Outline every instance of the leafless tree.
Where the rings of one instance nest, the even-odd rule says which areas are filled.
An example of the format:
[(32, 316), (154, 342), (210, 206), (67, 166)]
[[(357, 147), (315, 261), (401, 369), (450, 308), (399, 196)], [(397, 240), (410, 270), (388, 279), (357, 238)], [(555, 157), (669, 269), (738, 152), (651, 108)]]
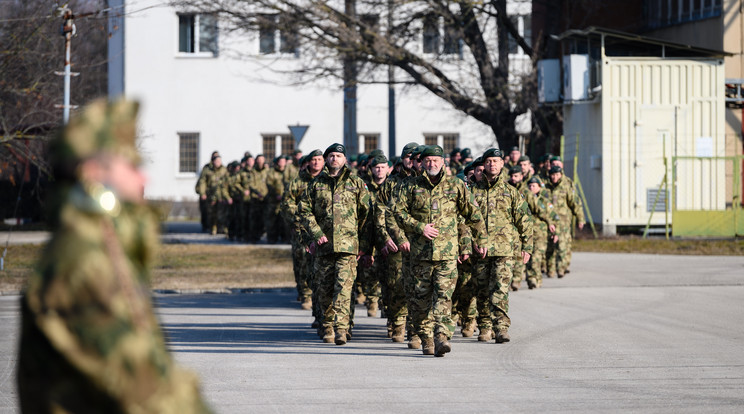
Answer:
[[(536, 108), (535, 75), (531, 69), (520, 75), (510, 67), (510, 53), (518, 46), (532, 62), (536, 56), (529, 39), (523, 38), (513, 20), (507, 16), (507, 0), (472, 1), (468, 0), (352, 0), (354, 13), (348, 13), (348, 1), (294, 0), (173, 0), (172, 4), (184, 12), (213, 13), (220, 15), (221, 30), (248, 36), (255, 35), (267, 27), (296, 34), (296, 41), (301, 50), (300, 63), (291, 70), (295, 80), (301, 82), (332, 78), (344, 82), (344, 62), (355, 61), (357, 83), (388, 83), (387, 66), (397, 67), (398, 82), (419, 85), (465, 114), (489, 127), (502, 148), (516, 144), (518, 139), (515, 123), (516, 116)], [(439, 38), (431, 31), (431, 27), (439, 27)]]

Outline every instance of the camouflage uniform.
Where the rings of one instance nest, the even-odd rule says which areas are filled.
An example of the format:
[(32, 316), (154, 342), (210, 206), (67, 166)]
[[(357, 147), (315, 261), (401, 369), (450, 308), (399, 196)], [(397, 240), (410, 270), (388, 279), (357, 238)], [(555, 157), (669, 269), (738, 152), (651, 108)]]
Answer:
[[(514, 250), (514, 260), (512, 282), (511, 284), (512, 290), (517, 290), (525, 276), (526, 270), (526, 266), (522, 259), (522, 250), (520, 241), (516, 239)], [(525, 202), (531, 194), (524, 180), (515, 185), (510, 182), (510, 184), (517, 189)]]
[[(154, 215), (146, 206), (120, 202), (113, 192), (100, 183), (79, 181), (66, 185), (63, 178), (57, 185), (60, 204), (53, 217), (53, 235), (21, 299), (21, 333), (17, 373), (19, 399), (22, 412), (32, 413), (204, 413), (209, 412), (201, 397), (196, 376), (178, 367), (168, 353), (162, 331), (154, 314), (149, 291), (149, 272), (158, 243), (158, 224)], [(89, 105), (80, 115), (72, 119), (62, 136), (52, 143), (54, 156), (59, 158), (60, 165), (71, 165), (70, 158), (85, 160), (100, 152), (122, 155), (136, 163), (134, 144), (136, 106), (123, 102), (108, 104), (103, 100)]]
[(281, 215), (280, 208), (281, 201), (286, 184), (284, 171), (280, 170), (276, 167), (269, 170), (267, 175), (266, 182), (268, 193), (266, 199), (266, 209), (264, 213), (264, 219), (268, 243), (285, 242), (287, 233), (284, 220)]
[(211, 162), (204, 165), (200, 173), (199, 177), (195, 186), (195, 192), (199, 197), (199, 202), (200, 220), (202, 228), (202, 232), (206, 232), (211, 230), (209, 223), (209, 201), (201, 198), (207, 194), (205, 193), (200, 193), (200, 189), (202, 188), (202, 182), (206, 182), (207, 178), (206, 176), (213, 173), (214, 168)]
[(251, 193), (250, 200), (248, 220), (250, 220), (250, 233), (248, 236), (248, 240), (255, 243), (259, 241), (264, 232), (265, 212), (267, 208), (267, 197), (269, 190), (267, 184), (268, 168), (264, 165), (262, 169), (254, 168), (250, 176), (249, 188)]
[(573, 217), (577, 218), (578, 223), (584, 223), (584, 216), (581, 202), (576, 192), (575, 187), (571, 181), (564, 174), (560, 181), (555, 184), (549, 181), (546, 188), (550, 191), (550, 199), (559, 218), (556, 231), (558, 238), (552, 249), (553, 253), (548, 259), (548, 271), (551, 275), (555, 269), (558, 275), (561, 278), (565, 273), (568, 266), (568, 254), (571, 248), (572, 240), (571, 230)]
[(312, 256), (306, 251), (306, 247), (311, 243), (303, 229), (301, 220), (298, 209), (299, 202), (303, 194), (314, 178), (308, 171), (304, 170), (299, 173), (299, 176), (288, 183), (284, 195), (281, 205), (281, 210), (284, 218), (290, 230), (293, 256), (293, 265), (295, 280), (299, 298), (302, 303), (308, 303), (312, 302), (313, 291), (312, 286)]
[[(369, 267), (361, 266), (358, 270), (358, 281), (361, 282), (362, 291), (365, 297), (365, 306), (367, 307), (369, 316), (375, 316), (377, 310), (379, 306), (379, 301), (382, 295), (382, 288), (381, 279), (383, 275), (383, 270), (385, 266), (384, 260), (380, 254), (379, 242), (376, 241), (376, 232), (366, 235), (372, 238), (372, 243), (370, 243), (371, 253), (375, 257), (375, 261), (373, 265)], [(370, 229), (373, 229), (373, 210), (377, 196), (381, 187), (373, 181), (370, 174), (366, 176), (370, 178), (364, 180), (369, 192), (371, 202), (370, 219), (369, 217)]]
[(322, 327), (327, 332), (335, 329), (348, 331), (351, 325), (351, 303), (352, 289), (356, 276), (357, 254), (361, 252), (369, 252), (369, 240), (361, 236), (370, 208), (370, 198), (365, 184), (360, 178), (353, 174), (347, 166), (343, 166), (337, 177), (330, 176), (327, 169), (323, 170), (302, 195), (299, 210), (303, 226), (314, 242), (325, 236), (329, 239), (327, 243), (317, 247), (314, 267), (317, 280), (319, 306), (323, 314)]
[(230, 240), (235, 240), (240, 238), (242, 234), (241, 221), (243, 192), (244, 190), (242, 184), (240, 171), (236, 165), (238, 163), (231, 163), (228, 169), (229, 173), (226, 181), (229, 195), (233, 202), (229, 207), (228, 230), (228, 235)]
[(460, 322), (463, 331), (467, 332), (477, 318), (476, 293), (475, 281), (472, 277), (473, 263), (478, 259), (473, 255), (472, 244), (472, 237), (470, 228), (465, 224), (463, 219), (459, 216), (458, 220), (459, 246), (459, 256), (467, 255), (471, 257), (457, 265), (458, 277), (457, 282), (453, 296), (453, 319)]
[(530, 288), (542, 286), (542, 269), (548, 245), (548, 237), (552, 237), (554, 233), (549, 232), (549, 225), (556, 225), (559, 219), (550, 200), (543, 196), (541, 193), (535, 194), (530, 193), (527, 199), (528, 204), (535, 220), (533, 227), (534, 235), (534, 246), (533, 251), (527, 266), (527, 281)]
[(507, 183), (501, 174), (493, 181), (484, 178), (473, 187), (473, 194), (484, 218), (488, 239), (487, 244), (478, 244), (478, 246), (487, 248), (486, 257), (478, 260), (474, 271), (478, 288), (478, 297), (479, 315), (478, 326), (481, 334), (490, 332), (494, 326), (501, 332), (506, 332), (511, 324), (508, 315), (508, 298), (514, 263), (514, 253), (521, 241), (521, 249), (528, 253), (532, 253), (533, 241), (532, 219), (527, 204), (516, 188)]
[[(451, 316), (452, 296), (457, 280), (456, 259), (459, 253), (458, 226), (458, 214), (464, 217), (466, 224), (473, 226), (476, 240), (480, 242), (485, 242), (484, 228), (480, 212), (472, 202), (472, 196), (463, 182), (455, 177), (445, 175), (444, 166), (435, 185), (426, 174), (413, 178), (400, 190), (398, 202), (394, 204), (393, 210), (398, 222), (406, 232), (411, 244), (411, 270), (414, 280), (414, 297), (410, 304), (410, 309), (418, 335), (423, 339), (441, 334), (450, 339), (455, 327)], [(423, 230), (427, 223), (433, 223), (440, 234), (431, 241), (423, 235)]]
[(200, 179), (198, 183), (198, 194), (205, 194), (209, 203), (208, 210), (208, 215), (209, 229), (210, 227), (213, 235), (219, 232), (227, 233), (227, 226), (229, 209), (228, 208), (228, 201), (230, 197), (227, 180), (228, 172), (224, 165), (217, 168), (213, 165), (209, 174), (203, 174), (204, 180)]

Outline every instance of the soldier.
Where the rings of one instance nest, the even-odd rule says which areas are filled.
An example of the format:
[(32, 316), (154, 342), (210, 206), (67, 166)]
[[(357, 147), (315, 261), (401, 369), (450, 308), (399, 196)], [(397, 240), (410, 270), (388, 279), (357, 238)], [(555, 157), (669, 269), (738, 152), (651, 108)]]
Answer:
[[(314, 150), (300, 161), (300, 171), (298, 177), (288, 183), (281, 205), (281, 211), (290, 230), (293, 256), (293, 266), (298, 295), (302, 309), (307, 310), (313, 308), (313, 303), (318, 303), (313, 298), (315, 291), (312, 281), (312, 264), (311, 255), (305, 250), (310, 243), (302, 227), (298, 206), (300, 199), (312, 180), (320, 173), (324, 165), (323, 157), (321, 150)], [(319, 323), (319, 314), (315, 311), (313, 315)]]
[[(521, 243), (516, 240), (514, 248), (514, 263), (512, 271), (512, 275), (511, 290), (517, 291), (520, 287), (525, 274), (525, 263), (522, 262), (521, 247)], [(530, 193), (525, 182), (523, 180), (522, 166), (516, 165), (509, 168), (509, 184), (516, 188), (525, 201)]]
[(535, 176), (528, 181), (528, 186), (530, 193), (527, 199), (530, 209), (535, 220), (533, 227), (534, 235), (534, 243), (533, 252), (527, 265), (527, 281), (529, 289), (538, 288), (542, 286), (542, 269), (545, 258), (549, 237), (552, 242), (557, 241), (556, 230), (556, 224), (559, 219), (550, 200), (542, 195), (542, 187), (539, 178)]
[(228, 191), (227, 179), (228, 173), (227, 169), (222, 164), (221, 156), (218, 154), (212, 157), (212, 169), (210, 173), (205, 175), (204, 179), (198, 181), (198, 193), (208, 201), (208, 225), (211, 230), (212, 235), (219, 233), (228, 233), (227, 224), (229, 211), (229, 207), (232, 203), (232, 199)]
[[(382, 280), (386, 263), (381, 252), (382, 246), (377, 247), (379, 241), (375, 240), (371, 245), (373, 255), (375, 259), (373, 264), (369, 267), (362, 266), (359, 270), (358, 273), (363, 283), (363, 291), (366, 297), (365, 305), (367, 308), (368, 316), (372, 317), (376, 316), (379, 306), (379, 299), (383, 294), (383, 290), (387, 292), (387, 285), (383, 286)], [(367, 162), (368, 175), (369, 179), (365, 181), (367, 185), (370, 196), (372, 209), (370, 211), (370, 228), (374, 230), (374, 206), (376, 203), (377, 197), (388, 176), (389, 167), (387, 158), (380, 152)], [(377, 233), (373, 233), (370, 237), (374, 237)]]
[[(579, 229), (583, 229), (585, 221), (582, 206), (576, 193), (574, 186), (564, 177), (562, 168), (558, 166), (552, 166), (549, 173), (550, 181), (547, 185), (555, 211), (559, 218), (557, 229), (558, 240), (554, 243), (553, 250), (555, 257), (555, 267), (558, 278), (564, 277), (568, 265), (567, 260), (567, 256), (571, 248), (572, 238), (571, 234), (572, 220), (575, 215)], [(549, 263), (549, 272), (553, 273)]]
[(519, 158), (519, 165), (521, 168), (523, 176), (523, 182), (527, 183), (531, 179), (534, 174), (534, 171), (529, 156), (524, 155)]
[(513, 146), (510, 151), (508, 157), (507, 161), (505, 165), (506, 168), (510, 168), (519, 165), (519, 161), (521, 157), (521, 151), (520, 151), (518, 146)]
[(143, 194), (145, 179), (138, 166), (140, 160), (135, 147), (137, 103), (121, 101), (110, 104), (100, 99), (84, 108), (51, 144), (52, 163), (55, 173), (56, 203), (52, 213), (53, 235), (21, 299), (21, 328), (17, 376), (21, 411), (27, 413), (68, 413), (72, 412), (205, 413), (209, 411), (201, 397), (196, 376), (178, 367), (168, 353), (162, 331), (154, 314), (148, 286), (150, 269), (158, 246), (158, 222), (151, 209), (144, 205)]
[(254, 167), (250, 176), (249, 191), (250, 189), (250, 208), (249, 212), (250, 228), (249, 241), (253, 243), (259, 242), (264, 232), (264, 227), (265, 213), (267, 206), (267, 199), (268, 191), (267, 183), (268, 169), (265, 164), (265, 156), (262, 154), (256, 155)]
[(496, 343), (508, 342), (510, 338), (508, 332), (511, 322), (508, 316), (508, 298), (515, 252), (514, 246), (517, 242), (521, 243), (523, 264), (528, 261), (533, 247), (532, 219), (526, 202), (516, 189), (506, 183), (501, 174), (504, 165), (503, 154), (499, 149), (491, 148), (485, 152), (482, 157), (484, 164), (484, 178), (473, 187), (473, 194), (484, 218), (488, 240), (486, 244), (477, 245), (487, 249), (486, 257), (478, 260), (474, 272), (478, 286), (479, 326), (479, 341), (487, 341), (493, 338)]
[(227, 181), (228, 192), (233, 202), (229, 207), (228, 222), (228, 238), (232, 241), (239, 239), (242, 233), (241, 221), (243, 192), (244, 190), (241, 181), (241, 163), (237, 161), (233, 161), (227, 166), (228, 174)]
[(450, 157), (449, 166), (452, 172), (452, 175), (456, 175), (460, 173), (464, 169), (464, 165), (461, 161), (460, 148), (455, 147), (450, 153)]
[(268, 190), (266, 201), (266, 209), (264, 213), (264, 219), (268, 244), (274, 244), (285, 241), (285, 237), (287, 233), (284, 225), (284, 221), (280, 213), (280, 206), (286, 184), (285, 179), (285, 172), (287, 163), (287, 159), (282, 156), (274, 158), (273, 168), (268, 171), (266, 182)]
[(302, 196), (299, 209), (302, 222), (312, 241), (309, 247), (310, 253), (315, 255), (315, 273), (318, 280), (318, 300), (322, 313), (322, 338), (325, 343), (334, 342), (338, 345), (344, 345), (350, 339), (352, 290), (356, 276), (356, 269), (358, 258), (364, 261), (371, 261), (368, 238), (360, 237), (370, 209), (370, 199), (365, 183), (346, 166), (345, 147), (340, 144), (333, 144), (324, 151), (326, 167), (309, 186)]
[(284, 180), (288, 183), (298, 177), (301, 166), (301, 162), (303, 158), (303, 153), (300, 149), (296, 149), (291, 152), (291, 157), (288, 157), (286, 167), (284, 172), (285, 174)]
[(379, 243), (378, 247), (385, 258), (386, 270), (385, 282), (388, 293), (384, 300), (386, 307), (386, 314), (391, 331), (392, 342), (404, 342), (406, 333), (406, 322), (408, 315), (408, 305), (407, 286), (403, 276), (404, 267), (408, 268), (409, 254), (403, 254), (399, 247), (407, 240), (394, 218), (391, 208), (394, 198), (403, 182), (413, 174), (411, 157), (418, 144), (410, 143), (403, 147), (400, 159), (400, 169), (389, 177), (378, 192), (374, 210), (374, 223), (376, 239)]
[(445, 174), (443, 167), (443, 149), (436, 145), (425, 147), (421, 155), (425, 173), (409, 181), (399, 193), (400, 200), (394, 205), (394, 213), (398, 221), (409, 236), (410, 241), (402, 244), (400, 250), (411, 252), (411, 272), (414, 282), (414, 296), (410, 307), (422, 344), (423, 354), (441, 357), (452, 349), (449, 341), (455, 328), (452, 318), (452, 295), (457, 281), (458, 235), (458, 215), (463, 217), (466, 224), (473, 226), (475, 238), (480, 246), (485, 244), (485, 230), (480, 212), (472, 202), (471, 194), (461, 180)]
[(207, 232), (211, 231), (211, 227), (209, 223), (209, 203), (205, 192), (201, 192), (202, 184), (208, 180), (208, 176), (214, 173), (214, 167), (212, 163), (212, 160), (219, 156), (218, 151), (213, 151), (210, 158), (210, 162), (204, 165), (200, 173), (200, 175), (195, 186), (195, 191), (199, 197), (199, 206), (202, 230), (202, 232)]

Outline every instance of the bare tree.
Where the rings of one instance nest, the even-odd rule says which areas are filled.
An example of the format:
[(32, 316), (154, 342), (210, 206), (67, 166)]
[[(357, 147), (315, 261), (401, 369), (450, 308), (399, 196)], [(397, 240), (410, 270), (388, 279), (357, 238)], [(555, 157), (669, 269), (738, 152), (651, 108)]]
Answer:
[(518, 143), (518, 135), (514, 128), (517, 115), (536, 109), (534, 71), (528, 70), (523, 74), (510, 73), (510, 51), (516, 46), (532, 59), (536, 56), (529, 39), (524, 39), (507, 12), (507, 0), (472, 1), (468, 0), (356, 0), (355, 14), (348, 14), (343, 1), (299, 0), (176, 0), (171, 3), (183, 12), (214, 13), (219, 14), (222, 29), (243, 35), (255, 35), (263, 28), (270, 27), (282, 31), (295, 31), (301, 50), (300, 63), (291, 70), (298, 83), (328, 78), (344, 80), (344, 62), (353, 61), (356, 65), (356, 83), (387, 83), (387, 68), (390, 64), (406, 75), (395, 78), (400, 82), (419, 85), (468, 116), (488, 126), (502, 148)]
[[(62, 19), (54, 15), (55, 3), (39, 0), (22, 1), (12, 0), (3, 3), (0, 13), (0, 80), (0, 174), (1, 198), (12, 201), (1, 203), (8, 208), (14, 206), (18, 191), (13, 189), (22, 183), (29, 184), (24, 189), (24, 197), (39, 199), (41, 195), (40, 186), (51, 175), (46, 156), (46, 142), (62, 119), (62, 111), (54, 106), (63, 103), (63, 79), (54, 73), (64, 68), (64, 38), (60, 33)], [(107, 32), (105, 16), (100, 16), (76, 20), (77, 34), (73, 39), (72, 54), (73, 71), (80, 72), (80, 76), (72, 79), (72, 104), (83, 104), (94, 97), (105, 95), (107, 86), (106, 62)], [(105, 0), (78, 0), (67, 2), (74, 12), (88, 12), (105, 8)], [(4, 216), (9, 211), (0, 211)]]

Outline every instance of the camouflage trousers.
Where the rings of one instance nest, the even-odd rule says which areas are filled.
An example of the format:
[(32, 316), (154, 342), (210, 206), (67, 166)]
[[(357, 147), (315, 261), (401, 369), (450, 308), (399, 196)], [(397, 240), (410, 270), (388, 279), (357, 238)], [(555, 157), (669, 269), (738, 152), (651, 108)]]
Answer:
[(553, 246), (549, 251), (547, 260), (548, 274), (564, 274), (568, 266), (570, 258), (570, 252), (572, 243), (571, 226), (567, 223), (559, 223), (556, 229), (556, 233), (558, 236), (558, 242), (548, 242)]
[(472, 275), (475, 257), (472, 257), (463, 263), (457, 265), (458, 277), (457, 282), (453, 296), (453, 318), (457, 323), (458, 319), (463, 327), (473, 320), (477, 318), (476, 282)]
[(403, 255), (400, 251), (389, 255), (384, 260), (384, 270), (382, 280), (385, 286), (383, 297), (383, 303), (385, 307), (385, 313), (388, 321), (392, 326), (405, 325), (408, 314), (408, 309), (406, 293), (403, 277)]
[(534, 283), (539, 287), (542, 283), (542, 269), (545, 263), (548, 243), (548, 235), (547, 226), (543, 221), (533, 227), (534, 229), (533, 237), (534, 243), (533, 251), (529, 261), (526, 267), (527, 278), (528, 282)]
[(509, 290), (512, 277), (513, 256), (491, 256), (477, 261), (474, 272), (476, 280), (478, 299), (478, 326), (480, 331), (496, 328), (507, 328), (511, 325), (508, 313)]
[(333, 253), (315, 257), (314, 269), (318, 280), (318, 300), (322, 326), (348, 330), (352, 324), (352, 290), (356, 276), (357, 260), (356, 255), (343, 253)]
[(417, 260), (412, 258), (411, 265), (411, 273), (413, 277), (414, 287), (413, 297), (410, 309), (417, 333), (421, 338), (430, 337), (437, 334), (443, 334), (451, 338), (455, 328), (455, 324), (452, 318), (452, 297), (457, 281), (457, 263), (455, 259), (439, 261)]
[(207, 232), (211, 230), (209, 223), (209, 200), (202, 200), (200, 197), (199, 202), (200, 220), (203, 232)]
[(267, 208), (266, 201), (253, 199), (249, 204), (249, 213), (247, 218), (250, 222), (250, 232), (247, 236), (249, 241), (254, 242), (258, 242), (261, 238), (264, 232), (265, 210)]
[(382, 295), (380, 279), (384, 265), (383, 263), (379, 263), (380, 256), (376, 256), (374, 264), (370, 267), (359, 266), (357, 275), (357, 285), (359, 285), (360, 291), (366, 298), (367, 307), (373, 303), (378, 303)]
[(213, 232), (228, 233), (228, 226), (230, 205), (226, 202), (222, 201), (223, 202), (218, 201), (213, 204), (209, 203), (208, 213), (209, 229)]
[(287, 242), (287, 233), (288, 235), (285, 219), (281, 216), (280, 211), (279, 204), (271, 202), (273, 203), (267, 203), (264, 218), (265, 222), (264, 222), (268, 243), (273, 244), (280, 242)]
[(515, 248), (515, 253), (513, 258), (512, 279), (512, 284), (519, 286), (524, 279), (525, 272), (526, 268), (522, 257), (521, 242), (516, 242), (518, 248)]
[(300, 242), (297, 235), (293, 233), (292, 238), (292, 249), (293, 269), (299, 300), (303, 301), (312, 297), (311, 279), (312, 275), (311, 261), (312, 257)]

